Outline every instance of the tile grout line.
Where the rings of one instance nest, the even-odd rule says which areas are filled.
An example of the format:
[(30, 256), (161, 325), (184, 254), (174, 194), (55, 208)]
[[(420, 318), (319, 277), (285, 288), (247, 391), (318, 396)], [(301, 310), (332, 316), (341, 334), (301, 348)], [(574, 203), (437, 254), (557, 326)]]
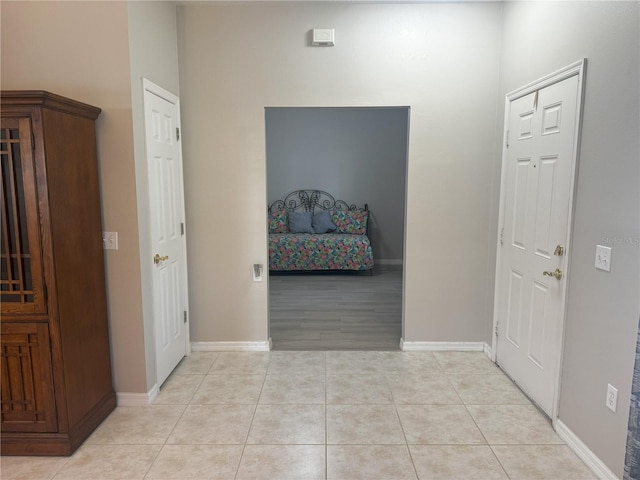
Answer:
[(245, 439), (244, 443), (242, 446), (242, 451), (238, 463), (234, 477), (234, 480), (236, 480), (238, 476), (241, 463), (244, 456), (248, 440), (253, 424), (257, 410), (258, 406), (260, 403), (260, 398), (262, 395), (266, 381), (271, 361), (271, 356), (269, 351), (268, 354), (269, 360), (267, 364), (265, 371), (263, 375), (263, 380), (259, 395), (258, 396), (253, 413)]
[[(503, 472), (508, 479), (511, 479), (511, 477), (506, 470), (506, 469), (494, 451), (492, 446), (486, 437), (484, 433), (471, 413), (468, 408), (468, 405), (472, 405), (466, 403), (460, 394), (451, 380), (450, 375), (456, 375), (456, 373), (448, 372), (443, 368), (447, 380), (454, 390), (460, 399), (467, 413), (482, 436), (485, 442), (485, 445), (488, 446), (492, 454), (500, 466)], [(460, 375), (480, 375), (480, 373), (475, 372), (470, 374), (457, 374)], [(504, 374), (500, 369), (500, 374)], [(495, 362), (491, 362), (496, 366)]]
[[(56, 476), (57, 478), (58, 476), (62, 470), (69, 462), (72, 458), (79, 449), (81, 447), (78, 447), (78, 450), (76, 450), (73, 455), (70, 455), (65, 461), (56, 471), (50, 478), (49, 480), (55, 480)], [(0, 470), (1, 472), (1, 468)]]
[(325, 480), (328, 480), (328, 409), (327, 404), (328, 400), (327, 395), (328, 380), (327, 361), (327, 353), (325, 350), (324, 355), (324, 375), (325, 379), (324, 386), (325, 384), (324, 393), (324, 402), (325, 424), (325, 443), (324, 447), (325, 455), (325, 469), (324, 476)]
[[(219, 356), (216, 355), (215, 359), (211, 363), (211, 364), (204, 375), (202, 375), (202, 379), (190, 397), (181, 414), (176, 421), (176, 422), (160, 447), (153, 460), (141, 478), (144, 480), (148, 475), (153, 466), (158, 459), (165, 446), (166, 446), (169, 439), (175, 430), (180, 421), (183, 417), (191, 403), (195, 394), (202, 384), (207, 375), (208, 372), (215, 362)], [(152, 403), (149, 407), (153, 407)]]
[[(413, 456), (407, 438), (406, 432), (398, 410), (398, 405), (392, 389), (386, 374), (383, 374), (383, 378), (385, 379), (385, 383), (391, 394), (394, 410), (402, 431), (405, 443), (404, 445), (406, 449), (410, 459), (416, 479), (419, 479), (419, 477)], [(383, 372), (384, 370), (384, 363), (382, 362)]]

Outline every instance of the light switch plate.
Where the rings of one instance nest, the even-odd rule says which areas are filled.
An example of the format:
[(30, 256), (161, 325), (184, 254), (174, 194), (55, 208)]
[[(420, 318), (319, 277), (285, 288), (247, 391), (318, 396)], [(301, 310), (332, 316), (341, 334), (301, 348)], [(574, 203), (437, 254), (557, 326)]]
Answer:
[(610, 271), (611, 255), (612, 249), (609, 247), (598, 245), (596, 247), (595, 268), (598, 269), (609, 272)]
[(105, 231), (103, 234), (103, 249), (118, 250), (118, 236), (117, 232), (109, 232)]
[(616, 413), (617, 407), (617, 402), (618, 390), (610, 384), (608, 384), (606, 400), (606, 407), (610, 409), (614, 413)]

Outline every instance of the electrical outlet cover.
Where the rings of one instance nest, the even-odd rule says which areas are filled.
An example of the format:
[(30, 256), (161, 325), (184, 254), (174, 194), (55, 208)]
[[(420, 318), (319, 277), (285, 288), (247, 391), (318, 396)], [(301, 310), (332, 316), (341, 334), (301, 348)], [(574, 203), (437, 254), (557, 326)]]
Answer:
[(253, 269), (253, 281), (256, 282), (261, 282), (262, 280), (262, 273), (263, 265), (261, 264), (254, 264)]

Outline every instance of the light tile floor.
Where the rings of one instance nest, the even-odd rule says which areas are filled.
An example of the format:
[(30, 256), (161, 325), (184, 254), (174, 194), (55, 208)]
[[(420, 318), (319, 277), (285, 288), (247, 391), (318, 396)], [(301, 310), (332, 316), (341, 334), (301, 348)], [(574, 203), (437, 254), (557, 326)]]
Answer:
[(150, 407), (118, 407), (74, 455), (68, 458), (2, 457), (2, 480), (100, 480), (199, 480), (282, 479), (303, 480), (326, 479), (358, 480), (427, 479), (439, 480), (456, 479), (583, 480), (596, 478), (553, 431), (547, 420), (482, 352), (275, 352), (194, 353), (182, 361)]

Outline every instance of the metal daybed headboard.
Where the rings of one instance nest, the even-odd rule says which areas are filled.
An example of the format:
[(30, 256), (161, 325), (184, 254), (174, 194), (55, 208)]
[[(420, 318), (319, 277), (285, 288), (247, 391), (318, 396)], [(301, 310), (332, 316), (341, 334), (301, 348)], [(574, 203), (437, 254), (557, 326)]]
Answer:
[[(336, 200), (333, 196), (326, 192), (314, 189), (303, 189), (294, 191), (290, 193), (282, 200), (277, 200), (270, 205), (268, 209), (270, 214), (274, 211), (285, 209), (289, 211), (296, 211), (300, 210), (314, 212), (316, 208), (322, 210), (330, 210), (353, 211), (358, 209), (355, 204), (349, 204), (342, 200)], [(368, 211), (368, 206), (366, 203), (363, 210)]]

